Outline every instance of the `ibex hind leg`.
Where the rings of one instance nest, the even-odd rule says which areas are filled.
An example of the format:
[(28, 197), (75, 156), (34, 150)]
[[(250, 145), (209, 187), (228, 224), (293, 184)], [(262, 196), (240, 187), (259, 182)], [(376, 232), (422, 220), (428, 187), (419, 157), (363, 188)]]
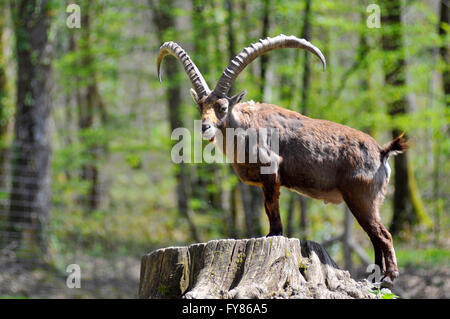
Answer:
[(381, 203), (377, 200), (376, 196), (370, 196), (370, 192), (361, 192), (362, 188), (359, 188), (359, 191), (355, 194), (343, 193), (345, 202), (361, 226), (368, 235), (374, 247), (375, 259), (375, 264), (379, 266), (384, 276), (382, 279), (384, 286), (388, 287), (392, 286), (395, 278), (398, 277), (398, 268), (393, 244), (392, 237), (381, 221), (379, 214), (379, 207)]

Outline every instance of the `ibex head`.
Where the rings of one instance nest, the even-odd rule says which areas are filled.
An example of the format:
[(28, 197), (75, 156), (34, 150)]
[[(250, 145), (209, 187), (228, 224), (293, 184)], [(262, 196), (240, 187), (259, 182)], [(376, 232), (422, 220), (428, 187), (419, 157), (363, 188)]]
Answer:
[(233, 106), (242, 101), (246, 94), (245, 90), (231, 97), (228, 95), (232, 85), (243, 69), (255, 59), (259, 56), (272, 50), (280, 48), (297, 48), (309, 51), (316, 55), (321, 61), (325, 71), (326, 65), (325, 59), (320, 50), (304, 39), (300, 39), (294, 36), (279, 35), (273, 38), (268, 37), (243, 49), (239, 54), (234, 57), (228, 67), (226, 68), (213, 91), (209, 89), (208, 85), (200, 72), (194, 63), (188, 55), (177, 43), (171, 42), (167, 42), (162, 45), (160, 49), (157, 61), (157, 68), (158, 76), (161, 82), (161, 77), (160, 66), (163, 59), (166, 55), (171, 55), (178, 59), (182, 64), (193, 86), (190, 93), (200, 112), (202, 120), (202, 133), (204, 138), (210, 140), (215, 136), (217, 129), (224, 125), (227, 117), (231, 112)]
[(217, 96), (212, 92), (200, 98), (194, 89), (190, 89), (190, 93), (200, 112), (202, 121), (202, 134), (204, 139), (211, 140), (215, 136), (217, 129), (224, 125), (227, 117), (234, 105), (242, 101), (246, 94), (246, 89), (230, 98), (226, 96), (222, 97)]

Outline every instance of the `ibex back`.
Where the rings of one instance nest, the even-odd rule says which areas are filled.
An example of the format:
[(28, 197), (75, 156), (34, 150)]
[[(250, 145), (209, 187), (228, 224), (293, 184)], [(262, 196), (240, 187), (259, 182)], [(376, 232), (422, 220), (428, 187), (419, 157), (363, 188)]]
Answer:
[[(278, 153), (258, 143), (257, 147), (265, 147), (264, 151), (272, 152), (269, 157), (276, 168), (271, 174), (263, 174), (260, 168), (268, 163), (231, 160), (235, 172), (243, 182), (261, 187), (264, 195), (264, 207), (270, 223), (269, 236), (282, 235), (282, 226), (279, 209), (280, 186), (283, 186), (310, 197), (337, 204), (344, 201), (369, 237), (374, 247), (376, 264), (381, 268), (384, 274), (383, 281), (386, 286), (392, 285), (393, 281), (399, 274), (391, 235), (381, 221), (379, 210), (384, 198), (390, 175), (390, 169), (387, 161), (389, 156), (406, 151), (407, 145), (402, 135), (381, 147), (372, 137), (355, 129), (329, 121), (309, 118), (298, 113), (271, 104), (248, 102), (242, 102), (247, 91), (243, 91), (229, 98), (228, 93), (233, 83), (242, 70), (257, 57), (269, 51), (280, 48), (297, 48), (307, 50), (316, 55), (321, 61), (325, 71), (326, 61), (320, 50), (304, 39), (299, 39), (294, 36), (279, 35), (273, 38), (264, 39), (245, 48), (231, 62), (222, 75), (213, 91), (210, 90), (202, 75), (185, 51), (175, 42), (166, 42), (161, 46), (157, 62), (158, 75), (160, 78), (160, 65), (165, 55), (172, 55), (181, 62), (193, 86), (191, 94), (200, 111), (202, 122), (202, 133), (204, 138), (213, 142), (219, 131), (226, 137), (226, 128), (247, 129), (275, 128), (278, 133)], [(220, 147), (228, 154), (227, 143), (221, 143)], [(237, 142), (233, 140), (233, 148)]]

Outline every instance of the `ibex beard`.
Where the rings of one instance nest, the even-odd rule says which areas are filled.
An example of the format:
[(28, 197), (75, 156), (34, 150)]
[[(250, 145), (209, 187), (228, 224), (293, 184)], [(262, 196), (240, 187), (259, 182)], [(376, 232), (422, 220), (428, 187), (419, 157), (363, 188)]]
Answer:
[[(268, 174), (263, 174), (261, 170), (262, 163), (241, 162), (231, 159), (233, 169), (243, 182), (260, 187), (264, 195), (264, 207), (270, 223), (270, 231), (267, 236), (282, 235), (282, 226), (279, 209), (280, 187), (284, 187), (310, 197), (336, 204), (345, 202), (372, 242), (375, 254), (375, 262), (384, 273), (383, 286), (391, 286), (398, 275), (398, 268), (391, 235), (382, 223), (379, 212), (385, 195), (390, 176), (390, 169), (387, 161), (390, 155), (394, 155), (404, 152), (408, 147), (402, 135), (382, 147), (370, 136), (353, 128), (325, 120), (313, 119), (292, 111), (268, 103), (243, 102), (246, 90), (230, 97), (228, 93), (233, 83), (242, 70), (257, 57), (272, 50), (280, 48), (297, 48), (309, 51), (317, 56), (321, 61), (325, 71), (326, 61), (320, 50), (304, 39), (299, 39), (294, 36), (279, 35), (273, 38), (264, 39), (245, 48), (233, 59), (222, 75), (212, 92), (200, 72), (185, 51), (175, 42), (166, 42), (161, 46), (157, 62), (158, 76), (160, 76), (160, 65), (165, 55), (172, 55), (181, 62), (192, 84), (191, 95), (201, 114), (203, 137), (212, 141), (219, 130), (224, 135), (226, 128), (243, 129), (275, 128), (278, 133), (279, 153), (269, 150), (268, 156), (276, 169)], [(229, 143), (225, 143), (224, 154), (228, 153)], [(231, 147), (237, 147), (234, 142)], [(263, 153), (269, 149), (264, 148)]]

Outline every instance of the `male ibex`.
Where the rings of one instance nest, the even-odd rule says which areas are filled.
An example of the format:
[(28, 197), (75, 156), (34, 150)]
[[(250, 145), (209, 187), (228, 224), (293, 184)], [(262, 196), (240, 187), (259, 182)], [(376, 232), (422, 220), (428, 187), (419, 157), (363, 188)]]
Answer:
[(277, 169), (273, 174), (261, 174), (261, 163), (238, 162), (233, 160), (232, 165), (236, 173), (243, 182), (261, 187), (265, 198), (265, 210), (270, 223), (270, 231), (268, 236), (282, 235), (282, 226), (279, 209), (280, 186), (283, 186), (310, 197), (337, 204), (344, 200), (359, 223), (369, 236), (375, 250), (375, 262), (384, 273), (384, 282), (389, 286), (398, 275), (398, 269), (391, 235), (381, 222), (379, 210), (384, 198), (390, 175), (390, 168), (387, 162), (389, 156), (406, 151), (407, 145), (402, 135), (381, 147), (371, 136), (352, 128), (329, 121), (309, 118), (300, 114), (271, 104), (248, 102), (242, 102), (246, 92), (245, 90), (231, 97), (227, 95), (236, 78), (245, 67), (260, 55), (279, 48), (297, 48), (310, 51), (320, 59), (325, 71), (326, 61), (320, 50), (306, 40), (290, 36), (280, 35), (273, 38), (267, 38), (251, 45), (235, 56), (220, 78), (214, 90), (210, 90), (202, 75), (185, 51), (175, 42), (166, 42), (161, 46), (157, 61), (157, 71), (160, 79), (160, 65), (165, 55), (172, 55), (181, 62), (193, 86), (191, 94), (201, 113), (203, 137), (212, 141), (219, 130), (224, 137), (226, 128), (277, 128), (279, 132), (279, 154), (274, 157)]

